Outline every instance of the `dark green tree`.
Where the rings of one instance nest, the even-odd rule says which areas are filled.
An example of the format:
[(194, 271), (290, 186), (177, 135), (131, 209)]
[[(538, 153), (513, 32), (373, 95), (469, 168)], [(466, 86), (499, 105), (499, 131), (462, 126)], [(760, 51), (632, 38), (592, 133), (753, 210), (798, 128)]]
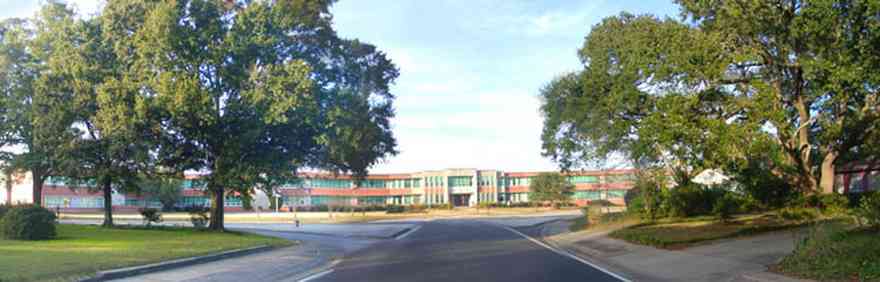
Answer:
[(540, 173), (532, 179), (529, 185), (529, 201), (537, 203), (544, 202), (550, 202), (551, 206), (556, 207), (558, 203), (564, 203), (569, 201), (574, 193), (574, 185), (570, 183), (564, 175), (557, 173)]
[(737, 1), (679, 1), (686, 22), (625, 14), (608, 18), (592, 29), (579, 53), (585, 69), (552, 82), (542, 92), (545, 101), (542, 109), (546, 118), (544, 136), (544, 153), (558, 160), (563, 166), (589, 160), (599, 160), (615, 153), (625, 154), (636, 164), (660, 164), (670, 168), (680, 183), (686, 183), (689, 176), (705, 167), (745, 167), (754, 153), (771, 162), (769, 169), (785, 181), (805, 192), (832, 191), (834, 168), (843, 155), (854, 155), (878, 129), (878, 79), (873, 70), (878, 64), (878, 50), (877, 7), (868, 1), (756, 1), (744, 3)]
[[(144, 81), (142, 90), (154, 98), (153, 104), (159, 111), (163, 134), (157, 146), (163, 165), (181, 170), (195, 170), (209, 172), (204, 180), (212, 198), (211, 229), (223, 230), (223, 201), (228, 192), (237, 192), (247, 197), (255, 187), (268, 189), (295, 179), (297, 170), (304, 167), (349, 171), (361, 174), (378, 159), (395, 152), (387, 121), (393, 114), (388, 86), (397, 75), (397, 70), (385, 56), (370, 45), (338, 38), (331, 28), (330, 1), (256, 1), (228, 2), (197, 0), (158, 3), (131, 0), (110, 2), (104, 10), (116, 15), (118, 21), (128, 22), (129, 37), (122, 36), (117, 46), (131, 47), (139, 81)], [(350, 115), (337, 112), (347, 110), (360, 117), (370, 117), (368, 125), (353, 126), (346, 121)], [(345, 142), (361, 142), (362, 147), (352, 150)], [(123, 15), (135, 15), (135, 20), (123, 19)], [(140, 24), (136, 15), (142, 11), (144, 15)]]
[(42, 187), (46, 179), (60, 170), (60, 159), (64, 157), (64, 147), (76, 134), (69, 129), (73, 119), (71, 110), (67, 107), (73, 102), (70, 93), (58, 87), (58, 77), (51, 73), (50, 68), (59, 67), (61, 63), (53, 59), (53, 54), (57, 51), (64, 52), (67, 27), (72, 21), (73, 13), (64, 5), (50, 0), (33, 19), (7, 19), (0, 24), (0, 147), (11, 150), (0, 151), (0, 156), (11, 170), (32, 173), (33, 202), (39, 206), (42, 201)]

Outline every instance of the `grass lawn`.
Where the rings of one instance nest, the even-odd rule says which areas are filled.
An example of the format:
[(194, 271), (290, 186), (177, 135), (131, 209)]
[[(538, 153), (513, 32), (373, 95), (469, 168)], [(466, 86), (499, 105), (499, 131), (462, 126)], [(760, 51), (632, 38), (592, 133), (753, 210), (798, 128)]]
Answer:
[(692, 218), (681, 221), (670, 220), (647, 224), (641, 224), (617, 230), (609, 234), (611, 237), (624, 240), (633, 243), (669, 249), (678, 249), (687, 247), (700, 242), (732, 237), (748, 235), (803, 226), (803, 222), (783, 220), (771, 214), (759, 214), (739, 216), (732, 220), (725, 223), (715, 220), (710, 217)]
[(0, 240), (0, 281), (68, 281), (93, 275), (96, 271), (157, 262), (170, 259), (202, 255), (227, 250), (263, 245), (282, 246), (293, 243), (282, 239), (232, 232), (218, 233), (179, 228), (151, 229), (107, 229), (96, 226), (66, 225), (57, 225), (58, 235), (56, 239), (44, 241), (28, 241)]
[(582, 216), (574, 219), (569, 226), (569, 230), (573, 232), (584, 231), (597, 232), (623, 228), (625, 227), (634, 225), (639, 223), (640, 221), (637, 215), (629, 214), (625, 212), (610, 212), (606, 213), (598, 214), (589, 218)]
[(880, 281), (880, 231), (854, 228), (843, 224), (828, 224), (810, 228), (807, 236), (801, 241), (792, 254), (784, 258), (781, 263), (773, 269), (787, 275), (824, 281)]

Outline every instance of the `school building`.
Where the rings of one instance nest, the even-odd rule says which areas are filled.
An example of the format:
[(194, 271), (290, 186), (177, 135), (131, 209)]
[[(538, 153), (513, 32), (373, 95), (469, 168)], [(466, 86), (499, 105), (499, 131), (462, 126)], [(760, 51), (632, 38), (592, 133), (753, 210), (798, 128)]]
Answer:
[[(382, 205), (406, 205), (415, 204), (432, 205), (475, 206), (481, 203), (528, 203), (529, 183), (540, 172), (507, 172), (496, 170), (459, 169), (440, 170), (395, 174), (370, 174), (357, 185), (352, 175), (324, 173), (301, 173), (298, 180), (281, 186), (277, 191), (281, 207), (317, 206), (322, 205), (347, 206)], [(572, 201), (580, 206), (595, 200), (605, 200), (622, 205), (624, 195), (634, 184), (635, 170), (623, 169), (619, 170), (581, 171), (566, 174), (570, 183), (576, 188)], [(61, 177), (51, 177), (45, 182), (42, 194), (44, 205), (49, 208), (70, 212), (98, 212), (105, 206), (102, 194), (94, 188), (94, 183), (69, 184)], [(186, 175), (176, 207), (210, 205), (210, 198), (206, 193), (198, 175)], [(114, 193), (112, 199), (114, 210), (132, 212), (143, 207), (161, 207), (161, 203), (152, 196), (130, 193)], [(225, 209), (232, 212), (243, 211), (244, 205), (241, 197), (231, 195), (226, 197)], [(257, 189), (251, 206), (268, 208), (267, 196)]]

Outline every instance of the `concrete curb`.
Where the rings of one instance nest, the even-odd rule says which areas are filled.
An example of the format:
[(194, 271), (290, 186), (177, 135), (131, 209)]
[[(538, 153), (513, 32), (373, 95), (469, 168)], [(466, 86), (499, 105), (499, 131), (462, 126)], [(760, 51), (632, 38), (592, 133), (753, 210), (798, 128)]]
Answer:
[(95, 276), (87, 279), (80, 280), (80, 282), (90, 282), (103, 281), (128, 277), (149, 273), (162, 271), (177, 268), (199, 264), (261, 252), (270, 250), (275, 248), (267, 245), (248, 248), (226, 251), (219, 253), (194, 257), (178, 259), (150, 264), (103, 271), (97, 272)]
[(814, 280), (809, 280), (794, 278), (774, 273), (767, 271), (762, 272), (748, 273), (740, 276), (743, 280), (757, 282), (803, 282), (812, 281)]
[[(277, 231), (280, 232), (297, 233), (301, 234), (312, 235), (333, 237), (348, 238), (374, 239), (392, 239), (412, 229), (413, 228), (408, 227), (403, 229), (388, 236), (380, 236), (358, 235), (341, 235), (329, 233), (314, 232), (308, 231), (287, 230), (283, 231)], [(238, 228), (235, 230), (263, 230), (256, 228)]]

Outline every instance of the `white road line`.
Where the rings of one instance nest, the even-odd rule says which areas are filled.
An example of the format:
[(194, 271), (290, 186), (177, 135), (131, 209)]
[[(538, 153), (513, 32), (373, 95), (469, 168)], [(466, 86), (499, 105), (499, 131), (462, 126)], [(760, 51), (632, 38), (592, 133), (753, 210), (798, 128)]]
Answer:
[(423, 226), (419, 225), (410, 230), (396, 237), (395, 240), (399, 240), (403, 238), (408, 236), (416, 231), (422, 227)]
[(302, 279), (298, 280), (298, 282), (305, 282), (317, 279), (333, 272), (335, 270), (331, 268), (337, 265), (337, 264), (341, 262), (341, 260), (340, 259), (336, 259), (326, 266), (327, 270), (316, 273), (308, 276)]
[(524, 234), (512, 228), (507, 226), (502, 227), (506, 229), (527, 239), (536, 244), (563, 256), (568, 257), (582, 263), (590, 266), (601, 271), (622, 281), (627, 282), (631, 282), (631, 281), (621, 276), (603, 268), (596, 265), (584, 259), (570, 253), (566, 251), (555, 248), (541, 241)]
[(299, 280), (299, 282), (305, 282), (314, 280), (324, 276), (333, 272), (334, 270), (332, 269), (328, 269), (330, 270), (323, 271), (312, 275), (303, 279)]

